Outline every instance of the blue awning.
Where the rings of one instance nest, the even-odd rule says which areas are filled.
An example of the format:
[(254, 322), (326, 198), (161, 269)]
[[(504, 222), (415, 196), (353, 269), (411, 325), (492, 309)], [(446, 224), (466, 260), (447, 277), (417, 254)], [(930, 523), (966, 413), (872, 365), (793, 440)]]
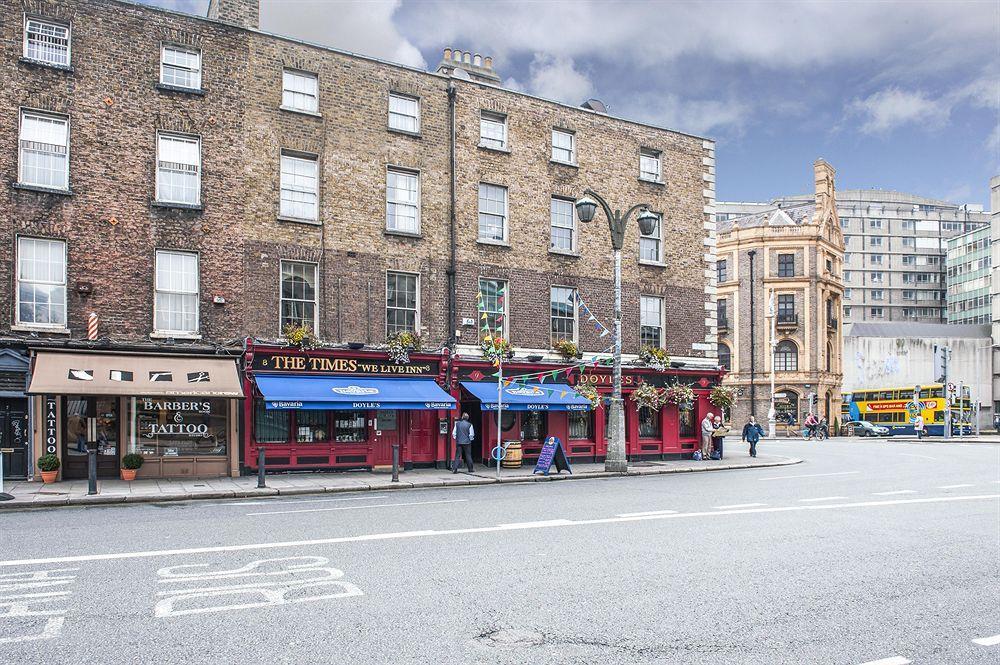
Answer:
[[(584, 411), (591, 409), (591, 402), (580, 395), (568, 384), (557, 383), (541, 384), (537, 383), (519, 384), (512, 383), (503, 388), (502, 406), (505, 410), (528, 411), (548, 411), (561, 410)], [(462, 386), (480, 400), (483, 410), (497, 410), (498, 394), (496, 382), (461, 382)]]
[(271, 375), (255, 375), (257, 385), (264, 398), (267, 409), (348, 410), (387, 409), (417, 410), (454, 408), (455, 400), (431, 379), (415, 379)]

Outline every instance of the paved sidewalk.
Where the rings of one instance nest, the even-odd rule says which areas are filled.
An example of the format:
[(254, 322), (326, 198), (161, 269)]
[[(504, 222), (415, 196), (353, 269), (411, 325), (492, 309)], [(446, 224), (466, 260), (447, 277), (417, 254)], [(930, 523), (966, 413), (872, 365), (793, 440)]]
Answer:
[[(329, 473), (277, 473), (266, 476), (267, 487), (258, 489), (256, 475), (235, 478), (150, 480), (126, 482), (117, 479), (99, 480), (99, 495), (87, 496), (87, 480), (74, 480), (49, 484), (21, 481), (8, 482), (6, 490), (14, 496), (13, 500), (0, 502), (0, 510), (75, 505), (177, 501), (277, 495), (295, 495), (343, 492), (380, 491), (395, 489), (516, 483), (612, 477), (623, 475), (605, 472), (603, 464), (582, 463), (573, 465), (573, 474), (557, 474), (554, 468), (549, 476), (532, 475), (533, 466), (525, 466), (519, 469), (502, 469), (499, 482), (494, 471), (477, 464), (474, 474), (462, 472), (456, 474), (440, 469), (416, 469), (400, 473), (400, 482), (392, 483), (390, 472), (345, 471)], [(728, 453), (723, 461), (644, 461), (631, 464), (628, 476), (637, 476), (782, 466), (801, 463), (800, 459), (776, 455), (761, 455), (751, 459), (743, 446), (733, 445), (740, 450)]]

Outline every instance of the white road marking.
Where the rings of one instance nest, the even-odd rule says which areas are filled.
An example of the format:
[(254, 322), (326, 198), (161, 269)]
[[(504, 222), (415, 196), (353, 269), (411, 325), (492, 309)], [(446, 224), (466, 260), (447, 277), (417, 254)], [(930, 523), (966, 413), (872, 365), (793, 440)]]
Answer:
[(893, 491), (877, 492), (873, 493), (873, 495), (878, 496), (888, 496), (897, 495), (917, 493), (913, 490), (905, 489), (907, 490), (897, 490)]
[(847, 471), (845, 472), (840, 472), (817, 474), (795, 475), (779, 476), (773, 477), (759, 478), (758, 480), (764, 481), (788, 479), (821, 477), (857, 474), (861, 472), (857, 471)]
[(344, 497), (327, 499), (288, 499), (284, 500), (276, 499), (269, 499), (249, 501), (229, 502), (224, 502), (208, 504), (203, 504), (207, 507), (216, 506), (242, 506), (265, 505), (281, 505), (305, 503), (315, 503), (336, 502), (366, 500), (370, 499), (373, 500), (389, 498), (389, 495), (383, 495), (371, 496), (365, 495), (361, 496)]
[[(154, 550), (26, 559), (0, 560), (0, 567), (61, 563), (137, 559), (220, 552), (249, 551), (349, 543), (369, 542), (443, 536), (502, 532), (512, 530), (502, 526), (492, 526), (445, 530), (426, 530), (395, 532), (305, 540), (175, 549), (171, 550)], [(561, 520), (556, 528), (645, 521), (755, 514), (923, 504), (1000, 499), (1000, 494), (987, 494), (845, 503), (756, 508), (737, 510), (647, 515), (649, 516), (600, 518), (585, 520)]]
[(513, 523), (507, 523), (499, 525), (503, 529), (517, 530), (537, 528), (546, 528), (560, 526), (564, 526), (572, 522), (565, 519), (555, 519), (553, 520), (546, 520), (525, 522)]
[(846, 499), (846, 496), (833, 496), (829, 497), (824, 497), (801, 499), (798, 501), (802, 502), (815, 502), (835, 500), (839, 500)]
[(738, 504), (719, 506), (714, 507), (714, 509), (719, 510), (739, 509), (756, 507), (768, 505), (763, 503), (748, 503), (746, 504)]
[(958, 484), (942, 486), (939, 486), (938, 489), (953, 489), (960, 488), (973, 487), (975, 484), (970, 484)]
[(913, 661), (899, 656), (893, 656), (895, 657), (886, 658), (873, 661), (868, 661), (860, 665), (907, 665)]
[(654, 515), (675, 514), (677, 513), (677, 511), (671, 510), (657, 510), (655, 511), (648, 511), (633, 513), (618, 514), (617, 517), (637, 517)]
[(467, 499), (458, 499), (456, 500), (445, 500), (414, 502), (408, 502), (384, 504), (377, 504), (356, 506), (348, 506), (332, 508), (321, 508), (298, 510), (275, 511), (265, 512), (247, 513), (246, 516), (278, 515), (335, 511), (352, 510), (371, 508), (379, 508), (403, 506), (455, 503), (460, 502), (467, 502)]
[[(75, 572), (78, 568), (57, 569), (0, 574), (0, 632), (7, 633), (7, 637), (0, 637), (0, 645), (58, 638), (65, 623), (65, 616), (70, 609), (54, 607), (48, 603), (64, 600), (73, 594), (69, 591), (45, 591), (30, 593), (18, 593), (72, 584), (77, 577), (66, 573)], [(12, 619), (13, 626), (4, 626), (4, 619)]]
[(983, 638), (973, 639), (972, 642), (978, 645), (983, 646), (995, 646), (1000, 644), (1000, 635), (994, 635), (994, 636)]
[(931, 460), (937, 460), (937, 458), (932, 457), (923, 455), (908, 453), (900, 453), (900, 455), (913, 457)]

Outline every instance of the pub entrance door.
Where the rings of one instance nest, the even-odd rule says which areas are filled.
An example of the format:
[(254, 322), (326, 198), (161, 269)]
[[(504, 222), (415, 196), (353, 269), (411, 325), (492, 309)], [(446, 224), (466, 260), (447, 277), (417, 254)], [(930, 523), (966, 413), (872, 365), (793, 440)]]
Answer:
[(400, 457), (400, 466), (402, 467), (403, 454), (402, 447), (406, 422), (407, 412), (402, 410), (386, 409), (376, 411), (373, 454), (372, 459), (373, 465), (392, 465), (392, 444), (401, 444)]
[(0, 448), (13, 450), (9, 453), (4, 453), (3, 464), (3, 477), (9, 479), (23, 479), (27, 477), (29, 456), (28, 447), (30, 438), (28, 432), (27, 398), (2, 398), (0, 402)]

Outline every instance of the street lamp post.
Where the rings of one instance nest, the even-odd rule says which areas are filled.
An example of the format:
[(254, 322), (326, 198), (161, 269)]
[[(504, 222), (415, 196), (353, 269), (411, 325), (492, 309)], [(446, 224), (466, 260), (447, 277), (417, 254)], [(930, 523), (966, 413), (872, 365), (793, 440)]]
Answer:
[(586, 223), (593, 221), (599, 204), (607, 218), (614, 255), (614, 320), (613, 389), (610, 414), (611, 436), (606, 454), (605, 465), (606, 472), (626, 473), (628, 464), (625, 449), (625, 437), (622, 392), (621, 357), (621, 306), (622, 294), (621, 275), (622, 269), (621, 256), (627, 222), (633, 213), (640, 211), (636, 218), (642, 235), (649, 235), (655, 230), (658, 219), (656, 215), (650, 212), (647, 204), (634, 205), (623, 214), (618, 210), (613, 211), (607, 202), (594, 191), (586, 189), (583, 198), (577, 201), (575, 205), (580, 221)]

